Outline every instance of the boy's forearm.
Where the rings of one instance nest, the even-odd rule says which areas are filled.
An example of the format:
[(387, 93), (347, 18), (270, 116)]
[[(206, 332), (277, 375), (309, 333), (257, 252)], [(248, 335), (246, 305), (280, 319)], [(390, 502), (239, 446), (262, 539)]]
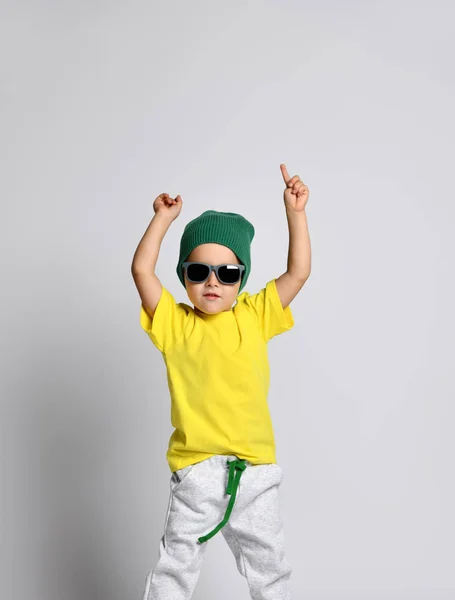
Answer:
[(168, 218), (159, 212), (154, 215), (135, 252), (132, 263), (131, 270), (133, 274), (143, 272), (150, 273), (154, 273), (159, 254), (161, 243), (173, 220)]
[(289, 246), (287, 266), (287, 272), (304, 282), (309, 277), (311, 269), (311, 248), (306, 215), (305, 210), (297, 212), (295, 211), (286, 211), (289, 230)]

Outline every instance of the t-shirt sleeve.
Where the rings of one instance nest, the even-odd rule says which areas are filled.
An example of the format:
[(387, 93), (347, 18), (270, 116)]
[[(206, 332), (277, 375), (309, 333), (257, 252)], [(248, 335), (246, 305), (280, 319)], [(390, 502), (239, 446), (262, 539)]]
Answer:
[(256, 294), (247, 296), (244, 301), (247, 308), (253, 311), (257, 318), (258, 325), (265, 340), (267, 343), (273, 337), (290, 329), (294, 326), (294, 322), (292, 312), (289, 305), (284, 309), (281, 302), (276, 285), (276, 278), (267, 283), (261, 291)]
[(183, 335), (185, 328), (188, 324), (189, 312), (183, 304), (177, 304), (171, 293), (162, 285), (162, 292), (152, 318), (141, 302), (140, 313), (140, 324), (142, 328), (148, 335), (154, 344), (162, 353), (166, 353)]

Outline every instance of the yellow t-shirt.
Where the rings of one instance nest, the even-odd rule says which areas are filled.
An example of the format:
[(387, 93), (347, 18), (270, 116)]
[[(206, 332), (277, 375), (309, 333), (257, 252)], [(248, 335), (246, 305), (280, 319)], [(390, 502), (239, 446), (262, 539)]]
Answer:
[(244, 292), (238, 295), (236, 304), (229, 310), (214, 314), (207, 314), (184, 303), (176, 303), (171, 293), (163, 286), (161, 295), (152, 319), (141, 303), (140, 323), (162, 355), (166, 365), (168, 382), (171, 398), (171, 423), (175, 429), (170, 438), (167, 459), (172, 472), (216, 454), (234, 454), (255, 464), (276, 463), (274, 434), (267, 400), (270, 377), (267, 343), (271, 338), (292, 328), (294, 324), (290, 306), (283, 310), (274, 279), (255, 295)]

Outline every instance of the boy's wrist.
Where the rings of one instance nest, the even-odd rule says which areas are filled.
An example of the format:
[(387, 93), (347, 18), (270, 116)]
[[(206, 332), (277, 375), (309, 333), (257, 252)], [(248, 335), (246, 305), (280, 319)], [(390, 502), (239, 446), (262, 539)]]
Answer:
[(297, 211), (294, 209), (290, 208), (286, 206), (285, 209), (286, 215), (291, 217), (295, 216), (299, 217), (300, 216), (306, 216), (306, 212), (305, 208), (299, 211)]
[(175, 218), (171, 217), (168, 215), (163, 211), (159, 211), (154, 214), (153, 219), (161, 220), (170, 224), (174, 219)]

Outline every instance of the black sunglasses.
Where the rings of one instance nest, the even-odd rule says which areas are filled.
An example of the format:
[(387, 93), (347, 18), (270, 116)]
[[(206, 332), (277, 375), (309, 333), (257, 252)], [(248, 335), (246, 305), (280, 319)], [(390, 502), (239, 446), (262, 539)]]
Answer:
[(186, 270), (186, 275), (189, 281), (195, 283), (204, 283), (210, 276), (213, 269), (220, 283), (229, 285), (236, 284), (241, 278), (246, 266), (235, 264), (222, 264), (216, 266), (200, 262), (188, 261), (182, 263), (182, 267)]

